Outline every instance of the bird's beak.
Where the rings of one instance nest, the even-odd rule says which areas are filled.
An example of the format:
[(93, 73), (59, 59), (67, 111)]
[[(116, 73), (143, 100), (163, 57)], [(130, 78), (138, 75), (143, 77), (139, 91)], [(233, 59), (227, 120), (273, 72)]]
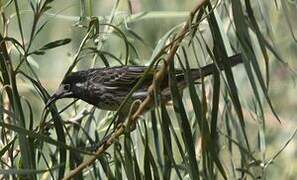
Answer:
[(47, 108), (53, 103), (57, 100), (62, 98), (71, 96), (73, 93), (65, 88), (65, 85), (61, 85), (57, 91), (49, 98), (46, 104), (45, 108)]

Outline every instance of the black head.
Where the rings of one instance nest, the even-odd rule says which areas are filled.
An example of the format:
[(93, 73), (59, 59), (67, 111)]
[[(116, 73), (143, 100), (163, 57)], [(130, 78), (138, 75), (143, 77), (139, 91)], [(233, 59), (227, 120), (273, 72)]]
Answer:
[(47, 107), (52, 103), (59, 99), (64, 98), (79, 98), (80, 95), (85, 87), (84, 87), (86, 83), (88, 75), (88, 72), (86, 71), (80, 71), (72, 73), (66, 77), (65, 78), (60, 85), (58, 89), (50, 98), (46, 104), (46, 108)]

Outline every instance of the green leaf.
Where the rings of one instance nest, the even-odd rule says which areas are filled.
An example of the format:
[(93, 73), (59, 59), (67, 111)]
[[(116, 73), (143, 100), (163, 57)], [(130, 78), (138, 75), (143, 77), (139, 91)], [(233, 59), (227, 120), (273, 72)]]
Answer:
[(61, 46), (65, 45), (71, 42), (71, 39), (67, 38), (63, 39), (62, 39), (51, 42), (45, 45), (41, 48), (38, 50), (43, 51), (45, 51), (46, 50), (55, 48)]
[(199, 179), (199, 171), (197, 162), (196, 157), (194, 143), (192, 135), (192, 132), (182, 100), (181, 96), (180, 95), (178, 86), (175, 74), (173, 62), (171, 65), (170, 63), (169, 76), (169, 85), (170, 83), (171, 96), (173, 101), (175, 114), (177, 118), (180, 128), (183, 140), (185, 144), (185, 149), (188, 155), (188, 160), (187, 164), (189, 169), (187, 169), (189, 174), (192, 179)]
[(133, 163), (132, 152), (131, 154), (133, 147), (132, 140), (129, 134), (125, 134), (124, 141), (124, 161), (122, 162), (124, 166), (126, 173), (128, 179), (132, 179), (134, 178), (133, 167)]
[(115, 177), (113, 173), (112, 172), (111, 168), (109, 164), (108, 159), (106, 156), (107, 155), (103, 155), (99, 157), (99, 160), (102, 167), (104, 171), (107, 178), (113, 180), (115, 180)]
[(0, 157), (4, 157), (2, 156), (8, 151), (11, 146), (13, 146), (14, 143), (17, 138), (16, 139), (16, 135), (12, 140), (3, 147), (1, 148), (0, 153)]
[[(171, 175), (171, 165), (173, 164), (174, 167), (177, 175), (180, 178), (178, 179), (183, 179), (180, 172), (175, 160), (175, 156), (176, 156), (173, 152), (170, 131), (170, 126), (171, 120), (166, 109), (165, 105), (162, 102), (161, 107), (161, 123), (161, 127), (163, 143), (164, 162), (163, 171), (163, 178), (166, 179), (170, 179)], [(179, 146), (180, 148), (181, 155), (185, 160), (184, 154), (182, 150), (181, 146)], [(173, 131), (174, 133), (174, 129), (172, 127)]]

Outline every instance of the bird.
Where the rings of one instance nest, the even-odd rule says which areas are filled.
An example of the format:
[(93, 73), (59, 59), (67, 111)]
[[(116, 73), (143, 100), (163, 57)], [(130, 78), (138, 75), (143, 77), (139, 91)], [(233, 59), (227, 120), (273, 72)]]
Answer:
[[(46, 104), (46, 108), (58, 99), (67, 98), (74, 98), (82, 100), (102, 110), (117, 111), (121, 104), (132, 89), (143, 76), (148, 67), (147, 66), (128, 65), (124, 66), (119, 66), (99, 68), (95, 68), (73, 72), (66, 76), (55, 93), (49, 98)], [(140, 87), (133, 92), (130, 99), (121, 109), (118, 116), (122, 116), (122, 119), (129, 114), (130, 108), (133, 102), (137, 100), (143, 101), (149, 95), (148, 88), (152, 84), (154, 75), (161, 68), (156, 68), (149, 71), (144, 78)], [(195, 68), (191, 69), (191, 75), (193, 80), (197, 80), (201, 78), (212, 74), (217, 69), (223, 70), (224, 68), (223, 63), (221, 62), (218, 64), (212, 63), (200, 68)], [(171, 101), (171, 96), (168, 76), (165, 76), (165, 78), (160, 85), (161, 100), (167, 101)], [(184, 89), (187, 85), (184, 71), (180, 69), (176, 69), (175, 72), (176, 79), (179, 89)], [(241, 54), (237, 54), (226, 59), (232, 67), (242, 62)]]

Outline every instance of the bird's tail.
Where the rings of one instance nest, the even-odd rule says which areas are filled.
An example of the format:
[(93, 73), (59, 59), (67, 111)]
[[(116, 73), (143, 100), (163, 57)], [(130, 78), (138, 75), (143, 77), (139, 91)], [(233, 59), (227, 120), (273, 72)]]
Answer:
[[(217, 70), (223, 70), (224, 68), (224, 66), (222, 62), (216, 64), (215, 63), (209, 64), (200, 68), (192, 69), (191, 70), (191, 76), (193, 80), (197, 80), (203, 77), (205, 77), (212, 74)], [(232, 67), (243, 62), (240, 54), (235, 55), (230, 57), (226, 60), (230, 65)], [(179, 75), (177, 75), (178, 88), (179, 87), (181, 91), (183, 89), (188, 85), (186, 80), (185, 79), (185, 74), (183, 73)], [(162, 91), (163, 96), (169, 99), (170, 99), (170, 96), (171, 92), (169, 87), (165, 88)]]
[[(216, 64), (214, 63), (209, 64), (200, 68), (190, 70), (192, 71), (192, 78), (195, 80), (199, 79), (206, 76), (213, 74), (215, 70), (220, 69), (218, 70), (223, 70), (224, 68), (224, 66), (222, 62)], [(243, 62), (240, 54), (235, 54), (237, 55), (232, 56), (227, 59), (227, 63), (229, 63), (231, 67), (232, 67)]]

